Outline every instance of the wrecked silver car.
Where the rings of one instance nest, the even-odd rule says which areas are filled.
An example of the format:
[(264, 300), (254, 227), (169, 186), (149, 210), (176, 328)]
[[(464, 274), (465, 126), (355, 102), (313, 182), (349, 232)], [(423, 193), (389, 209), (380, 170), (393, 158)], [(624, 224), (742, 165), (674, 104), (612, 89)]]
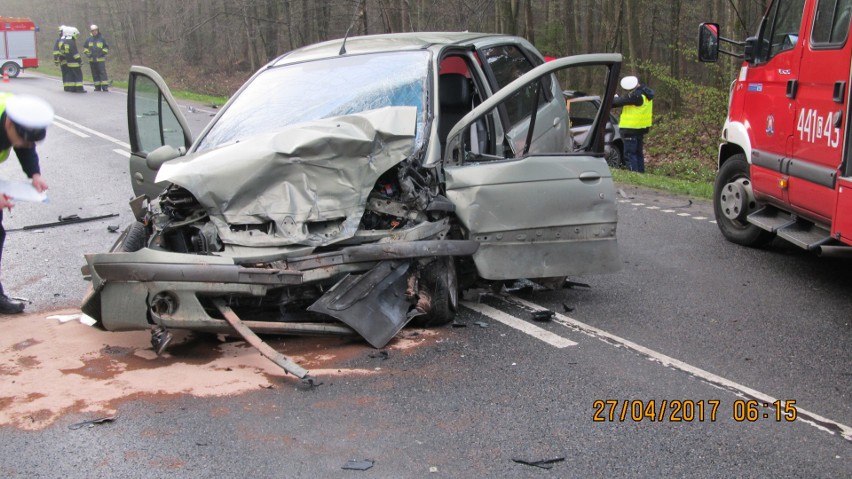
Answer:
[[(592, 69), (602, 98), (612, 99), (621, 59), (617, 54), (582, 55), (546, 62), (530, 43), (516, 37), (471, 33), (413, 33), (350, 38), (322, 43), (289, 52), (260, 69), (232, 98), (194, 141), (173, 97), (158, 74), (144, 67), (131, 68), (128, 104), (133, 188), (138, 197), (131, 202), (136, 218), (110, 252), (85, 255), (92, 286), (82, 308), (108, 331), (151, 329), (158, 353), (167, 346), (170, 328), (215, 332), (238, 332), (255, 344), (265, 346), (253, 333), (311, 334), (358, 333), (374, 347), (381, 348), (408, 323), (432, 327), (450, 322), (456, 311), (460, 289), (485, 281), (498, 282), (523, 278), (551, 283), (566, 276), (617, 270), (615, 190), (604, 155), (604, 130), (611, 100), (605, 100), (582, 146), (573, 143), (562, 91), (575, 76), (571, 69)], [(261, 351), (299, 378), (308, 373), (273, 351)]]

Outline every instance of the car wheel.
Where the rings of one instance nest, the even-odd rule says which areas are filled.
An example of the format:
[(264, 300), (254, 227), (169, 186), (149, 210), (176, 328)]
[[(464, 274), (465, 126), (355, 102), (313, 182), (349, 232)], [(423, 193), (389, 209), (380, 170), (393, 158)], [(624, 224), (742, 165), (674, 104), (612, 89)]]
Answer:
[(714, 212), (718, 226), (725, 238), (734, 243), (746, 246), (759, 246), (772, 240), (775, 235), (750, 223), (746, 219), (748, 215), (757, 210), (760, 206), (755, 200), (750, 179), (749, 166), (743, 154), (738, 154), (729, 158), (722, 166), (717, 174), (714, 186)]
[(117, 252), (134, 252), (140, 250), (146, 246), (147, 236), (145, 225), (137, 220), (129, 226), (125, 232), (124, 240), (114, 249)]
[(8, 74), (9, 77), (13, 78), (17, 77), (20, 73), (21, 69), (19, 65), (13, 62), (8, 62), (3, 65), (2, 70), (4, 74)]
[(420, 280), (420, 287), (428, 292), (431, 296), (431, 309), (426, 313), (412, 319), (411, 324), (416, 327), (421, 327), (425, 328), (441, 326), (447, 324), (453, 320), (458, 306), (458, 286), (455, 262), (452, 257), (442, 257), (425, 266), (421, 273)]
[(608, 149), (605, 154), (607, 164), (611, 168), (620, 168), (624, 167), (623, 153), (620, 148), (616, 145), (611, 145)]

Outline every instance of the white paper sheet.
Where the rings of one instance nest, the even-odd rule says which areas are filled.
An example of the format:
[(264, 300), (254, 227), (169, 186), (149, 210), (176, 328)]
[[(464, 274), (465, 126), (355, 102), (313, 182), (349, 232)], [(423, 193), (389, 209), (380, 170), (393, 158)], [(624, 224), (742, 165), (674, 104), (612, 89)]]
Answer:
[(31, 183), (22, 181), (10, 181), (0, 179), (0, 193), (7, 195), (16, 201), (24, 201), (42, 203), (48, 203), (48, 198), (45, 192), (38, 193)]

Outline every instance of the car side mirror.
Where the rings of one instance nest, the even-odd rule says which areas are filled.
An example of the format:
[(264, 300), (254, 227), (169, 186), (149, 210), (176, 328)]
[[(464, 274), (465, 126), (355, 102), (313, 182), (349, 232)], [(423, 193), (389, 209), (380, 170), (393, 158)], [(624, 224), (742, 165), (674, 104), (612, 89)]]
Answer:
[(157, 148), (148, 154), (146, 158), (146, 164), (149, 169), (156, 171), (158, 171), (162, 165), (166, 162), (184, 155), (186, 154), (186, 150), (184, 147), (176, 148), (170, 145), (164, 145)]
[(753, 63), (756, 58), (756, 52), (758, 41), (757, 37), (750, 37), (746, 39), (744, 47), (744, 60), (749, 63)]
[(715, 23), (701, 23), (699, 29), (699, 38), (698, 53), (699, 61), (704, 62), (714, 62), (718, 61), (719, 51), (719, 25)]

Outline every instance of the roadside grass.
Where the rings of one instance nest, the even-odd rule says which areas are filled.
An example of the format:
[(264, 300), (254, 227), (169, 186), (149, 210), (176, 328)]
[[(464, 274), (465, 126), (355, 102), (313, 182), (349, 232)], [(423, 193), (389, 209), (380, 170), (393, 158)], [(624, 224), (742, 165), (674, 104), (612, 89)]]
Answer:
[(676, 194), (706, 199), (712, 199), (713, 185), (712, 180), (695, 180), (678, 178), (657, 174), (653, 171), (644, 173), (633, 172), (621, 169), (612, 169), (613, 181), (666, 191)]
[[(226, 103), (230, 99), (226, 96), (215, 96), (205, 95), (187, 91), (171, 90), (172, 95), (176, 98), (200, 103), (209, 106), (220, 107)], [(61, 72), (59, 67), (47, 62), (41, 62), (39, 68), (32, 70), (39, 73), (56, 77), (61, 77)], [(129, 83), (125, 80), (118, 80), (112, 79), (111, 87), (127, 89)], [(84, 64), (84, 83), (92, 81), (85, 76), (88, 67)]]

